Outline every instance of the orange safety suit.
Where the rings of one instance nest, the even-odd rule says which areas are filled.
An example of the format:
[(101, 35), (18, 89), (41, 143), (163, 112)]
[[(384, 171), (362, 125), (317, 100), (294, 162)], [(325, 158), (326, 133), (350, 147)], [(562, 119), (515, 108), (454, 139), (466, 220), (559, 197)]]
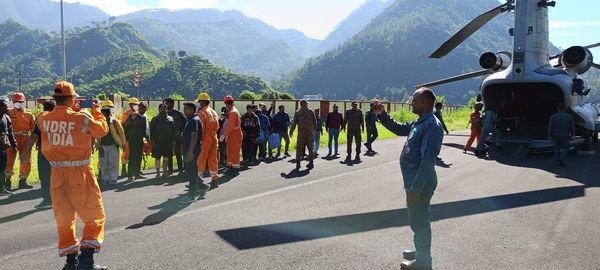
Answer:
[[(128, 163), (129, 155), (129, 147), (128, 143), (127, 143), (123, 145), (123, 151), (121, 157), (121, 162), (122, 164), (126, 164)], [(126, 111), (122, 113), (121, 118), (121, 124), (124, 124), (125, 122), (132, 113), (136, 113), (134, 112), (136, 111), (131, 108)]]
[[(14, 137), (17, 143), (17, 150), (20, 157), (23, 153), (29, 136), (33, 130), (35, 123), (35, 117), (32, 113), (25, 109), (18, 109), (12, 108), (8, 113), (11, 119)], [(6, 178), (10, 180), (10, 179), (14, 174), (13, 168), (17, 153), (10, 147), (7, 151), (7, 159)], [(31, 163), (29, 159), (25, 164), (20, 162), (19, 169), (19, 179), (24, 180), (28, 178), (31, 168)]]
[(201, 142), (202, 142), (201, 152), (197, 164), (199, 174), (202, 174), (205, 170), (208, 163), (208, 168), (213, 180), (218, 179), (218, 143), (217, 132), (219, 128), (219, 117), (216, 111), (208, 106), (204, 106), (198, 110), (198, 114), (203, 126), (203, 130)]
[[(59, 241), (58, 246), (60, 256), (76, 253), (82, 248), (93, 248), (99, 251), (104, 238), (105, 213), (100, 189), (90, 162), (92, 149), (91, 144), (93, 138), (99, 139), (107, 134), (109, 130), (105, 118), (97, 108), (92, 111), (93, 117), (87, 113), (75, 111), (71, 108), (66, 106), (57, 106), (54, 110), (39, 118), (37, 125), (41, 131), (42, 151), (52, 166), (50, 187), (52, 200), (52, 206), (56, 221)], [(84, 225), (81, 243), (76, 239), (76, 216), (80, 217)]]
[(231, 111), (229, 109), (226, 123), (226, 127), (224, 131), (223, 130), (223, 135), (226, 139), (226, 149), (227, 165), (237, 169), (240, 168), (240, 152), (242, 144), (243, 134), (241, 127), (240, 113), (234, 106)]

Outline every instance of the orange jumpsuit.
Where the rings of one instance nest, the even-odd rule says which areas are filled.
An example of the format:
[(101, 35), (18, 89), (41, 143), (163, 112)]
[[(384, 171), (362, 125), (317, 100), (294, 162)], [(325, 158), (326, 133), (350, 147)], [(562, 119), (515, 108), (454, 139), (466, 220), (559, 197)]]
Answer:
[[(123, 147), (123, 151), (121, 157), (121, 162), (122, 164), (126, 164), (128, 163), (129, 153), (129, 146), (127, 142)], [(125, 122), (131, 114), (135, 112), (136, 111), (131, 108), (126, 111), (122, 113), (121, 118), (121, 124), (125, 123)]]
[(226, 145), (226, 149), (227, 165), (237, 169), (240, 168), (240, 153), (242, 142), (243, 137), (243, 133), (241, 129), (240, 113), (235, 107), (228, 112), (226, 123), (226, 127), (223, 132), (223, 136), (226, 137), (227, 142)]
[(198, 114), (203, 126), (203, 130), (201, 142), (202, 142), (201, 152), (197, 164), (199, 174), (201, 174), (205, 171), (207, 164), (211, 175), (214, 180), (218, 179), (218, 143), (217, 132), (219, 128), (219, 117), (216, 111), (209, 107), (208, 105), (198, 110)]
[[(52, 200), (52, 206), (56, 221), (59, 241), (58, 246), (60, 256), (76, 253), (81, 248), (92, 248), (100, 250), (104, 237), (105, 214), (100, 190), (90, 161), (91, 155), (91, 143), (93, 138), (98, 139), (108, 134), (108, 126), (103, 115), (97, 109), (93, 110), (93, 117), (86, 113), (76, 112), (68, 106), (57, 106), (53, 111), (40, 117), (37, 124), (41, 131), (42, 151), (52, 166), (50, 187)], [(84, 225), (81, 243), (76, 239), (76, 215), (80, 217)]]
[[(33, 130), (35, 123), (35, 116), (30, 112), (25, 109), (20, 109), (20, 110), (13, 108), (8, 113), (11, 119), (14, 137), (17, 143), (17, 150), (20, 157), (23, 153), (29, 136)], [(6, 178), (10, 179), (14, 173), (13, 168), (17, 153), (11, 148), (7, 150), (7, 161)], [(23, 180), (28, 178), (31, 168), (31, 163), (29, 159), (26, 163), (20, 163), (19, 168), (19, 179)]]

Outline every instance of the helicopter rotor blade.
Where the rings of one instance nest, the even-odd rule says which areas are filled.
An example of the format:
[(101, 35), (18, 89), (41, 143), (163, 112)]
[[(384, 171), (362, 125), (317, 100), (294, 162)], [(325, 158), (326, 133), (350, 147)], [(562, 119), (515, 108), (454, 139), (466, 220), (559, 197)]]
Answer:
[(600, 69), (600, 64), (594, 63), (592, 63), (592, 67), (597, 68), (595, 69)]
[(415, 88), (428, 87), (430, 87), (449, 83), (476, 77), (493, 73), (493, 72), (486, 69), (482, 70), (481, 70), (468, 73), (457, 76), (447, 78), (415, 86)]
[[(594, 43), (596, 44), (587, 45), (589, 46), (585, 46), (582, 48), (588, 49), (597, 48), (595, 47), (600, 47), (600, 43)], [(562, 53), (559, 54), (555, 55), (554, 55), (550, 57), (550, 60), (556, 59), (562, 56)]]
[(458, 46), (471, 35), (482, 27), (495, 17), (503, 12), (509, 11), (513, 1), (511, 0), (506, 3), (499, 6), (487, 12), (480, 15), (476, 18), (470, 22), (443, 44), (433, 53), (428, 57), (433, 58), (441, 58), (449, 53)]

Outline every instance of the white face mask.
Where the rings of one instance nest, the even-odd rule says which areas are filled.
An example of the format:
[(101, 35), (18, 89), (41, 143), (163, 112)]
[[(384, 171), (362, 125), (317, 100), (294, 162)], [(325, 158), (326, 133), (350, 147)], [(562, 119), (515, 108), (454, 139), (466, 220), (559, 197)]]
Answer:
[(111, 114), (115, 114), (115, 108), (110, 108), (110, 112)]
[(133, 108), (134, 111), (138, 111), (139, 107), (138, 105), (134, 105)]
[(14, 104), (14, 108), (19, 109), (23, 108), (23, 103), (21, 102), (15, 102)]

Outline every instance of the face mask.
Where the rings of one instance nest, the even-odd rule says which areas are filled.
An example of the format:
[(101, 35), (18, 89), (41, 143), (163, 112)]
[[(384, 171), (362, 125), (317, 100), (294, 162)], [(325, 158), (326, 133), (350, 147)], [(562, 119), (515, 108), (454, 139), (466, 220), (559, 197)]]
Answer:
[(111, 114), (115, 114), (115, 108), (110, 108), (110, 112)]
[(134, 111), (138, 111), (139, 107), (138, 105), (134, 105), (133, 108)]
[(202, 108), (203, 106), (203, 104), (199, 102), (200, 103), (197, 103), (198, 108)]
[(23, 103), (21, 102), (15, 102), (14, 104), (14, 108), (19, 109), (23, 108)]

